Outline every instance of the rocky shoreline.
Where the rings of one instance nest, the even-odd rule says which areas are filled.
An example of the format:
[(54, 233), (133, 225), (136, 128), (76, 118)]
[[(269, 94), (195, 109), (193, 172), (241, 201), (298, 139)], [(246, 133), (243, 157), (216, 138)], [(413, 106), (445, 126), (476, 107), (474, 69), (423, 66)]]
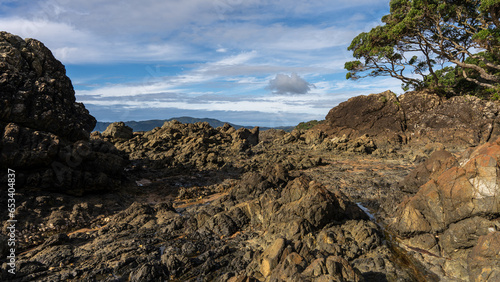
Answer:
[[(147, 132), (134, 132), (122, 123), (113, 123), (103, 132), (90, 133), (96, 122), (83, 105), (75, 102), (74, 90), (64, 68), (40, 42), (1, 32), (0, 37), (0, 89), (0, 133), (1, 171), (16, 170), (16, 275), (9, 273), (8, 209), (0, 209), (3, 224), (0, 239), (1, 281), (447, 281), (500, 281), (500, 215), (499, 160), (500, 150), (499, 103), (466, 96), (447, 99), (426, 92), (409, 92), (398, 97), (390, 92), (354, 97), (332, 109), (324, 122), (309, 130), (295, 130), (289, 133), (279, 130), (235, 129), (228, 124), (214, 129), (206, 123), (184, 124), (173, 121)], [(1, 173), (1, 184), (8, 188), (9, 175)], [(8, 207), (8, 197), (1, 196), (0, 206)]]

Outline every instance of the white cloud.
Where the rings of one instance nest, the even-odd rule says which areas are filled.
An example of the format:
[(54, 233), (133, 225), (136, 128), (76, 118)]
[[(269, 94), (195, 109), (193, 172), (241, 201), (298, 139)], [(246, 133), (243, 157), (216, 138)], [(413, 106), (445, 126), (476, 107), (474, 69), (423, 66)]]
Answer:
[(256, 51), (253, 51), (249, 52), (244, 52), (240, 54), (234, 56), (230, 56), (215, 62), (210, 65), (221, 66), (225, 66), (240, 65), (245, 63), (249, 61), (257, 56), (257, 52)]
[(110, 107), (116, 109), (139, 109), (148, 110), (166, 108), (171, 108), (194, 111), (232, 111), (236, 112), (253, 111), (270, 114), (275, 113), (294, 114), (305, 114), (318, 117), (323, 118), (329, 110), (339, 102), (338, 98), (334, 95), (330, 95), (292, 96), (281, 96), (283, 95), (261, 97), (247, 96), (224, 96), (204, 97), (207, 95), (199, 95), (176, 93), (158, 93), (149, 97), (146, 95), (139, 98), (131, 96), (115, 100), (102, 99), (89, 97), (82, 97), (80, 101), (91, 107)]
[(199, 37), (205, 42), (215, 45), (224, 42), (225, 45), (234, 48), (244, 46), (249, 49), (258, 50), (274, 53), (285, 51), (304, 51), (325, 49), (348, 44), (361, 30), (357, 28), (351, 28), (332, 26), (327, 27), (319, 26), (289, 26), (282, 24), (265, 25), (257, 23), (242, 23), (229, 28), (223, 25), (218, 25), (204, 28), (203, 33), (194, 35), (191, 34), (190, 37), (195, 36)]
[(282, 1), (270, 2), (257, 0), (251, 1), (215, 0), (211, 1), (201, 0), (168, 1), (148, 0), (141, 1), (103, 2), (99, 0), (42, 0), (34, 2), (21, 2), (17, 10), (8, 18), (0, 19), (1, 26), (8, 31), (24, 37), (35, 37), (41, 40), (54, 50), (59, 49), (64, 61), (75, 63), (88, 62), (92, 63), (157, 59), (170, 62), (174, 58), (185, 58), (194, 54), (193, 50), (186, 50), (193, 44), (209, 45), (219, 53), (226, 53), (228, 48), (238, 50), (265, 50), (267, 55), (273, 56), (286, 51), (309, 51), (344, 45), (361, 30), (350, 25), (355, 25), (352, 21), (304, 25), (287, 25), (287, 16), (307, 17), (315, 13), (332, 13), (331, 19), (336, 19), (337, 11), (351, 7), (374, 4), (368, 1), (293, 1)]
[(59, 22), (41, 21), (37, 20), (33, 21), (17, 17), (15, 18), (0, 18), (0, 27), (6, 31), (20, 36), (24, 38), (34, 38), (42, 42), (56, 55), (54, 56), (66, 64), (70, 63), (74, 64), (83, 63), (105, 63), (138, 61), (142, 62), (149, 61), (172, 61), (187, 55), (191, 52), (189, 47), (165, 42), (158, 43), (154, 42), (114, 41), (68, 24)]
[(43, 42), (49, 42), (54, 45), (61, 45), (79, 43), (91, 41), (95, 41), (96, 38), (90, 33), (79, 30), (75, 27), (64, 23), (42, 20), (30, 20), (18, 17), (11, 17), (7, 18), (0, 18), (0, 26), (5, 30), (9, 32), (20, 36), (24, 38), (28, 37), (37, 39)]
[(311, 87), (315, 87), (314, 85), (306, 81), (295, 73), (292, 73), (290, 76), (282, 74), (277, 74), (275, 78), (269, 81), (268, 87), (273, 93), (282, 94), (304, 94), (308, 93), (311, 89)]

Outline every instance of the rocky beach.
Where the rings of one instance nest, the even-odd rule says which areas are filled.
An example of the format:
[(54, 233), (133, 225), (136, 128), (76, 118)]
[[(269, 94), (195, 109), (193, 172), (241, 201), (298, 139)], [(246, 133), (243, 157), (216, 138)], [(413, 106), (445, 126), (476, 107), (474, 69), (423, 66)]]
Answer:
[(352, 98), (331, 109), (324, 121), (308, 129), (282, 130), (236, 129), (228, 124), (215, 128), (206, 123), (185, 124), (172, 120), (150, 131), (136, 133), (122, 122), (112, 123), (104, 132), (91, 132), (97, 122), (83, 104), (76, 102), (74, 89), (63, 66), (41, 42), (0, 31), (0, 176), (3, 194), (0, 198), (2, 228), (0, 238), (1, 281), (500, 281), (500, 103), (466, 95), (447, 98), (425, 91), (407, 92), (399, 96), (389, 91)]

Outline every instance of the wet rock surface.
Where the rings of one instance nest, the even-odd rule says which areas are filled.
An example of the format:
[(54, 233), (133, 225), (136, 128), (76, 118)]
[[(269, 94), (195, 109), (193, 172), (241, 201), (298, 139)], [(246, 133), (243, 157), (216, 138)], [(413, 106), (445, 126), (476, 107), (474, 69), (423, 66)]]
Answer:
[[(122, 123), (113, 123), (103, 132), (87, 133), (95, 121), (74, 99), (74, 92), (62, 66), (41, 43), (0, 32), (0, 67), (4, 71), (0, 83), (6, 90), (0, 94), (5, 103), (0, 104), (1, 169), (16, 169), (16, 276), (7, 273), (8, 213), (0, 209), (2, 221), (0, 239), (1, 281), (438, 281), (493, 281), (499, 278), (500, 215), (498, 194), (500, 139), (496, 141), (498, 104), (469, 97), (446, 99), (427, 93), (408, 93), (398, 97), (389, 92), (353, 98), (330, 111), (325, 122), (310, 130), (294, 130), (289, 133), (279, 130), (235, 129), (228, 124), (214, 129), (206, 123), (184, 124), (173, 121), (147, 132), (134, 132)], [(7, 206), (7, 197), (0, 197), (0, 206)], [(8, 179), (1, 174), (4, 185)], [(36, 114), (43, 118), (32, 120)]]

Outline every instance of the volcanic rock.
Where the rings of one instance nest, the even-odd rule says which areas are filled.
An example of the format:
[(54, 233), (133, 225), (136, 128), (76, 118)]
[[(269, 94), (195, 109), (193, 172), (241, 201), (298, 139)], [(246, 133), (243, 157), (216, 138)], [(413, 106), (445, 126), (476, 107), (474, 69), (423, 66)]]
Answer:
[(41, 42), (33, 39), (24, 40), (17, 36), (4, 32), (0, 32), (0, 89), (0, 150), (2, 161), (0, 165), (1, 170), (9, 168), (16, 171), (16, 185), (80, 195), (86, 192), (109, 190), (120, 182), (125, 160), (114, 150), (101, 151), (104, 145), (99, 142), (89, 142), (89, 135), (96, 122), (82, 104), (75, 102), (75, 92), (63, 66)]
[(196, 168), (200, 170), (215, 169), (222, 168), (230, 157), (249, 153), (251, 148), (259, 143), (259, 127), (250, 130), (243, 128), (236, 130), (228, 124), (215, 129), (206, 122), (200, 122), (192, 124), (183, 124), (174, 120), (165, 123), (161, 128), (159, 127), (147, 132), (138, 132), (134, 133), (123, 123), (112, 123), (100, 136), (96, 134), (92, 138), (106, 140), (115, 144), (116, 148), (129, 155), (130, 160), (139, 161), (150, 168), (163, 169), (183, 170), (187, 168)]
[(493, 281), (500, 280), (500, 232), (496, 231), (483, 236), (479, 237), (477, 245), (472, 250), (467, 259), (468, 263), (468, 267), (469, 277), (471, 281)]
[(70, 141), (74, 141), (88, 139), (91, 130), (95, 127), (96, 121), (88, 112), (82, 103), (75, 103), (75, 93), (70, 80), (66, 75), (65, 67), (52, 55), (51, 51), (40, 42), (34, 39), (23, 39), (17, 36), (4, 32), (0, 32), (0, 74), (0, 86), (2, 90), (0, 94), (0, 120), (3, 124), (14, 123), (22, 127), (31, 128), (54, 134)]
[(106, 137), (110, 138), (114, 141), (125, 141), (131, 139), (133, 136), (133, 131), (131, 127), (126, 126), (124, 122), (115, 122), (108, 126), (108, 128), (102, 133), (102, 137)]
[(353, 137), (357, 137), (367, 133), (369, 136), (376, 135), (383, 135), (387, 140), (391, 140), (397, 135), (405, 131), (405, 118), (399, 104), (398, 99), (394, 93), (387, 91), (382, 93), (365, 96), (360, 96), (354, 97), (332, 109), (325, 118), (327, 122), (333, 132), (329, 132), (341, 137), (344, 133), (348, 138)]

